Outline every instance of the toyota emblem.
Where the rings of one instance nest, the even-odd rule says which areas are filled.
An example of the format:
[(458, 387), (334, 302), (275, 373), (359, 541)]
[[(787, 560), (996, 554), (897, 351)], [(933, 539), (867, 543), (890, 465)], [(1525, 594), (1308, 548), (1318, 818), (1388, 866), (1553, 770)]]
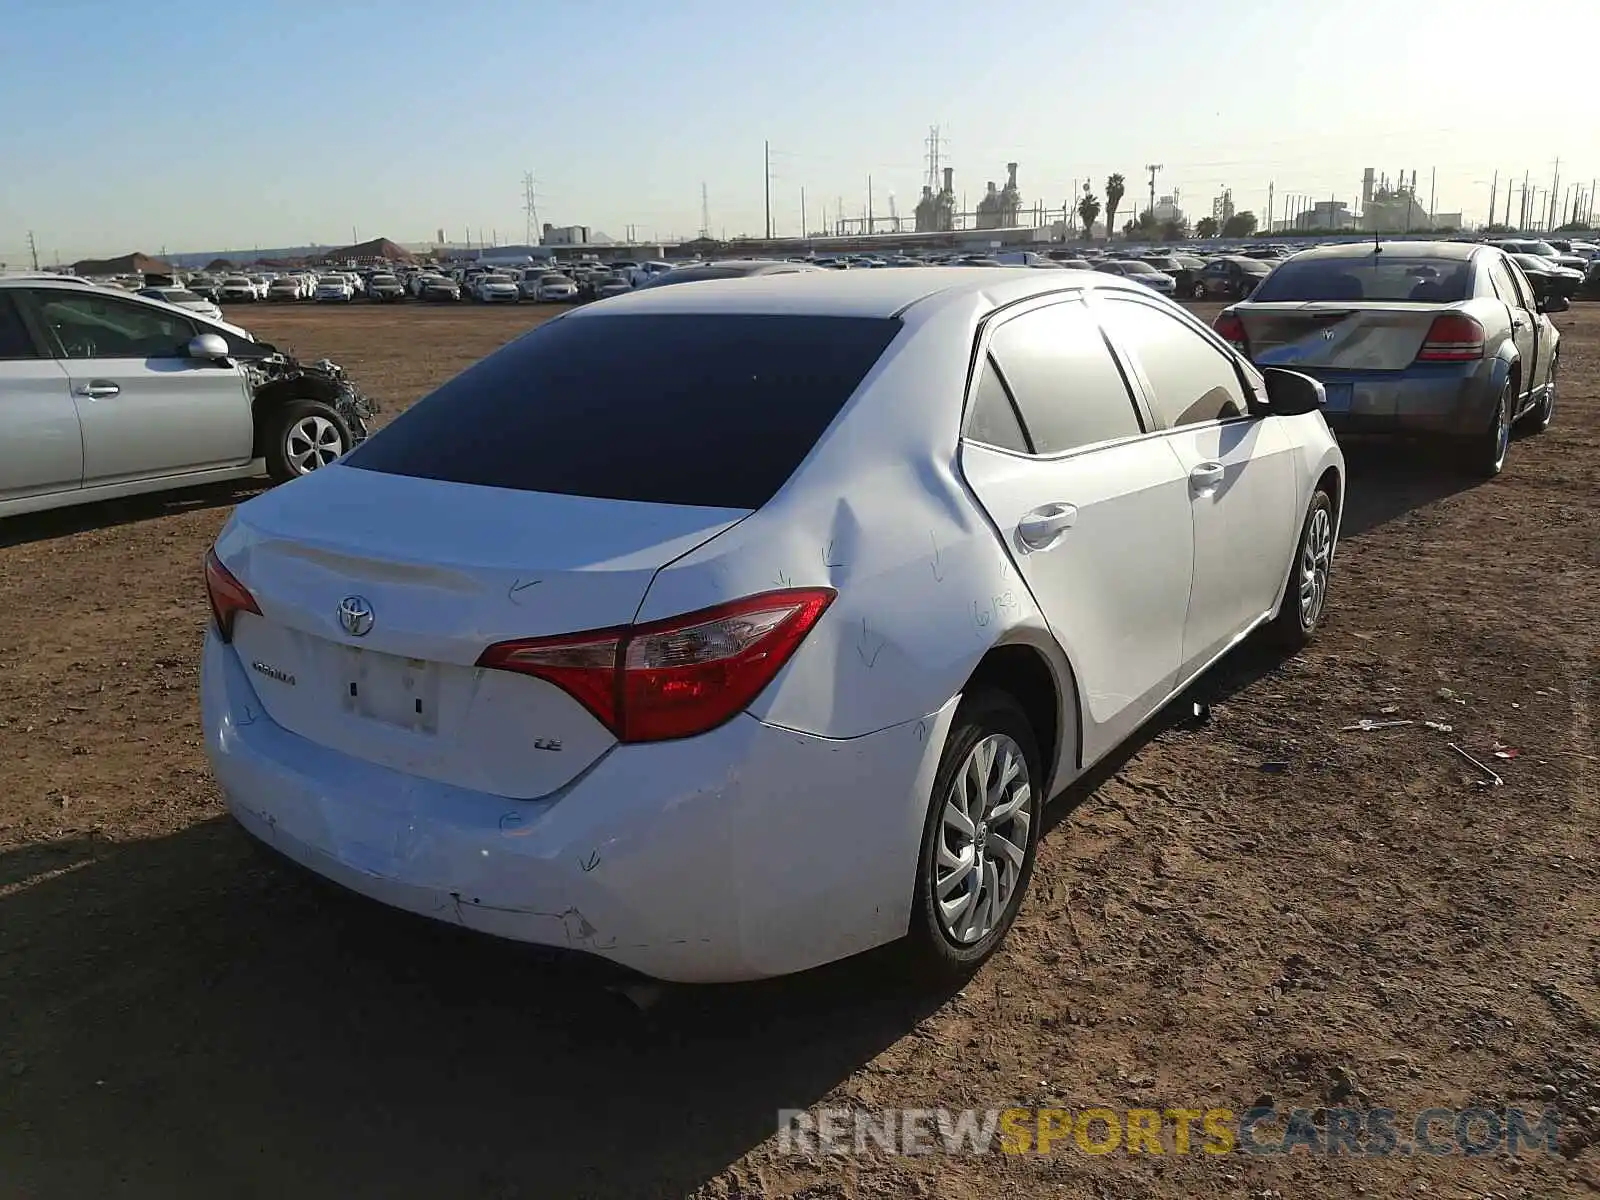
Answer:
[(361, 637), (370, 632), (374, 623), (374, 614), (371, 605), (363, 596), (348, 596), (339, 604), (338, 616), (341, 627), (352, 636)]
[(1322, 334), (1323, 340), (1330, 341), (1335, 338), (1336, 334), (1333, 329), (1325, 329)]

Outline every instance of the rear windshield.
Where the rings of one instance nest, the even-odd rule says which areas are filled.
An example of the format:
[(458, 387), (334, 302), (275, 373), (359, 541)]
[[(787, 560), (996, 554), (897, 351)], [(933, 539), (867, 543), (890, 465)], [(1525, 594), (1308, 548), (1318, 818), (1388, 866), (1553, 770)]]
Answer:
[(1285, 262), (1261, 283), (1251, 297), (1252, 302), (1309, 301), (1348, 302), (1366, 301), (1391, 302), (1451, 303), (1467, 299), (1471, 265), (1466, 260), (1405, 258), (1384, 254), (1357, 258), (1317, 259)]
[(599, 314), (550, 321), (503, 348), (417, 403), (344, 460), (349, 466), (393, 474), (518, 490), (670, 504), (755, 509), (766, 503), (792, 474), (902, 327), (895, 319), (737, 314)]

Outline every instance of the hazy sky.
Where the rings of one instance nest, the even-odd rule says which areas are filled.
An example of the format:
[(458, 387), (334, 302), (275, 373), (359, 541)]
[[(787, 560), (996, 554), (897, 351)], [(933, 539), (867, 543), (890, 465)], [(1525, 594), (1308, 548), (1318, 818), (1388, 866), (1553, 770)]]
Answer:
[(1362, 168), (1417, 170), (1423, 203), (1436, 167), (1438, 208), (1485, 220), (1492, 174), (1547, 187), (1560, 155), (1562, 188), (1600, 176), (1600, 117), (1590, 92), (1600, 0), (1011, 0), (988, 4), (942, 0), (315, 0), (6, 0), (0, 70), (0, 261), (22, 264), (32, 229), (43, 260), (140, 249), (151, 252), (346, 242), (351, 232), (412, 242), (498, 229), (502, 242), (523, 237), (522, 173), (534, 172), (540, 220), (647, 238), (698, 231), (704, 182), (714, 234), (763, 229), (762, 139), (771, 139), (774, 231), (799, 233), (804, 186), (815, 230), (822, 204), (861, 215), (871, 174), (876, 213), (909, 212), (920, 193), (929, 125), (942, 126), (946, 160), (970, 205), (1016, 159), (1024, 200), (1060, 205), (1078, 179), (1125, 173), (1130, 207), (1148, 193), (1144, 163), (1162, 163), (1158, 194), (1176, 187), (1193, 215), (1229, 184), (1238, 206), (1264, 214), (1268, 190), (1356, 200)]

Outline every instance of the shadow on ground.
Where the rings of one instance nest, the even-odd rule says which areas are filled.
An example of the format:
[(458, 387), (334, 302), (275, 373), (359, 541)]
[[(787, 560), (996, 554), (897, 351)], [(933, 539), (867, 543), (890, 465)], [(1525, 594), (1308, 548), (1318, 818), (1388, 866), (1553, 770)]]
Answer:
[(91, 503), (6, 519), (0, 525), (0, 547), (20, 545), (100, 529), (152, 520), (160, 517), (241, 504), (267, 487), (266, 479), (246, 479), (205, 485), (173, 491)]
[(218, 818), (167, 838), (123, 845), (76, 839), (0, 857), (0, 1156), (8, 1193), (40, 1197), (106, 1195), (543, 1197), (679, 1195), (707, 1180), (775, 1131), (778, 1109), (810, 1105), (947, 999), (896, 979), (892, 958), (877, 954), (778, 983), (676, 991), (647, 1016), (579, 970), (530, 958), (520, 948), (386, 910), (264, 862), (230, 820)]

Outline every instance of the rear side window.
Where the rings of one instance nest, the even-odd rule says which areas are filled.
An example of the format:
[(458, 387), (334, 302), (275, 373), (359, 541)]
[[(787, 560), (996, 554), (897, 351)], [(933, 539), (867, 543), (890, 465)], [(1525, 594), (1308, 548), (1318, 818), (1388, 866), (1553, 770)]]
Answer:
[(400, 475), (519, 490), (670, 504), (757, 509), (768, 501), (792, 474), (902, 328), (894, 319), (735, 314), (621, 314), (569, 317), (550, 321), (501, 349), (417, 403), (344, 460), (349, 466)]
[(38, 357), (31, 337), (21, 318), (12, 296), (0, 290), (0, 360), (32, 359)]
[(1400, 257), (1389, 252), (1354, 258), (1312, 259), (1286, 262), (1271, 273), (1250, 298), (1256, 302), (1301, 301), (1340, 302), (1378, 301), (1385, 302), (1451, 303), (1467, 299), (1471, 281), (1471, 266), (1467, 260)]
[(1049, 455), (1141, 433), (1141, 428), (1131, 394), (1094, 318), (1080, 301), (1069, 301), (1026, 312), (999, 325), (990, 342), (990, 350), (1016, 403), (1036, 453)]
[(1105, 306), (1107, 326), (1123, 347), (1135, 354), (1153, 391), (1152, 406), (1170, 428), (1247, 416), (1246, 403), (1235, 362), (1204, 335), (1186, 324), (1183, 320), (1156, 307), (1133, 300), (1108, 298)]
[(1029, 453), (1031, 449), (1012, 401), (993, 364), (992, 358), (986, 356), (973, 394), (967, 436), (974, 441), (1020, 453)]

